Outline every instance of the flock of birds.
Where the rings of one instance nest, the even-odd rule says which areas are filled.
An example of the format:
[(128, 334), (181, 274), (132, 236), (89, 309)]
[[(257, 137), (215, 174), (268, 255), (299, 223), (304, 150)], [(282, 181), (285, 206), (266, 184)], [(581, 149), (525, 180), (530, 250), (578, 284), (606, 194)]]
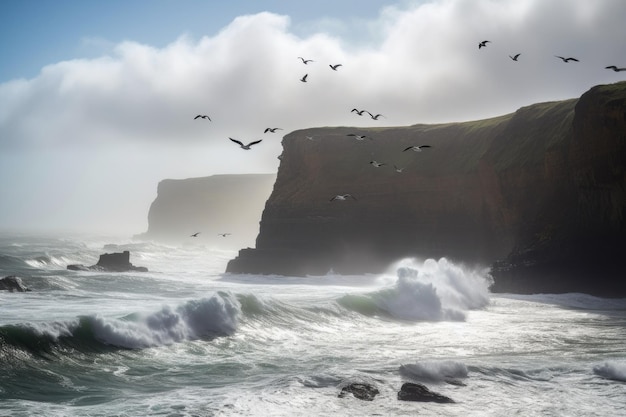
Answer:
[[(373, 113), (364, 109), (353, 108), (350, 112), (360, 116), (368, 115), (373, 120), (378, 120), (385, 115), (378, 113)], [(229, 137), (230, 141), (236, 144), (243, 150), (251, 150), (252, 146), (262, 143), (262, 139), (252, 141), (247, 144), (237, 139)], [(358, 200), (351, 194), (337, 194), (328, 201), (335, 201)], [(424, 149), (431, 148), (431, 145), (416, 145), (407, 147), (403, 152), (411, 151), (420, 152)], [(561, 60), (565, 63), (576, 62), (580, 62), (578, 58), (555, 55), (555, 57)], [(356, 140), (361, 141), (372, 138), (366, 135), (362, 135), (351, 133), (346, 136), (354, 137)], [(626, 71), (626, 67), (620, 67), (613, 65), (609, 65), (604, 68), (617, 72)], [(378, 168), (387, 165), (387, 163), (372, 160), (369, 162), (373, 167)], [(284, 130), (278, 127), (269, 127), (264, 130), (264, 133), (275, 133), (279, 130)], [(478, 49), (486, 48), (491, 41), (489, 40), (483, 40), (478, 43)], [(330, 69), (337, 72), (343, 65), (340, 63), (335, 64), (329, 64)], [(305, 65), (315, 62), (313, 59), (306, 59), (303, 57), (296, 57)], [(522, 54), (520, 52), (509, 56), (510, 59), (517, 62)], [(194, 119), (203, 119), (212, 121), (208, 115), (202, 114), (198, 114)], [(309, 73), (305, 73), (299, 80), (304, 83), (308, 82)], [(395, 171), (400, 173), (405, 169), (394, 165)], [(217, 235), (224, 237), (230, 235), (230, 233), (221, 233)], [(305, 136), (309, 140), (314, 140), (314, 136)], [(197, 238), (200, 232), (190, 235)]]
[[(555, 55), (555, 57), (561, 59), (564, 63), (575, 62), (580, 62), (578, 58), (572, 57), (566, 57)], [(618, 67), (614, 65), (610, 65), (605, 67), (605, 69), (609, 69), (617, 72), (626, 71), (626, 67)], [(478, 49), (488, 46), (486, 45), (492, 41), (489, 40), (483, 40), (478, 43)], [(508, 55), (513, 61), (517, 61), (521, 55), (521, 53), (518, 53), (514, 55)]]

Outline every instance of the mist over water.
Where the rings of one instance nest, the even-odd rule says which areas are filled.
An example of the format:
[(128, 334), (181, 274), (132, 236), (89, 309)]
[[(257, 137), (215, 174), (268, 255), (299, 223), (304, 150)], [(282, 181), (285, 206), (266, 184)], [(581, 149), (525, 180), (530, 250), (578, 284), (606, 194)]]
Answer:
[[(515, 412), (525, 415), (617, 416), (624, 409), (626, 300), (607, 300), (582, 294), (520, 296), (489, 294), (491, 279), (487, 271), (458, 264), (446, 259), (404, 259), (390, 266), (388, 272), (382, 275), (298, 277), (223, 274), (224, 266), (236, 252), (195, 243), (181, 246), (107, 239), (37, 239), (0, 237), (0, 275), (18, 275), (32, 291), (27, 293), (0, 292), (0, 366), (0, 415), (81, 415), (279, 415), (429, 415), (468, 416), (502, 415)], [(130, 249), (132, 264), (149, 268), (148, 273), (107, 273), (67, 271), (65, 263), (94, 264), (101, 253)], [(396, 399), (401, 384), (408, 381), (426, 384), (432, 390), (455, 399), (455, 404), (407, 403)], [(341, 387), (352, 382), (374, 384), (381, 393), (371, 402), (338, 396)]]

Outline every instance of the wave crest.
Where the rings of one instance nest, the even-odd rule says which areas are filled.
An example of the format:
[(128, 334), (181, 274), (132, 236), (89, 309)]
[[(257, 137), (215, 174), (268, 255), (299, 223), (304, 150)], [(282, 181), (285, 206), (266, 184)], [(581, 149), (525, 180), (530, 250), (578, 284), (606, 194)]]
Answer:
[(445, 360), (443, 361), (422, 361), (414, 364), (402, 365), (400, 367), (400, 373), (407, 377), (428, 382), (449, 382), (468, 377), (468, 370), (465, 364), (455, 361)]
[(622, 361), (606, 361), (604, 364), (593, 366), (593, 372), (597, 375), (608, 379), (626, 382), (626, 362)]
[(473, 270), (453, 263), (442, 257), (439, 261), (429, 259), (421, 263), (414, 259), (404, 259), (396, 265), (396, 282), (390, 287), (368, 294), (357, 296), (345, 296), (339, 302), (343, 307), (368, 315), (382, 314), (405, 320), (416, 320), (439, 321), (443, 320), (462, 321), (466, 319), (466, 311), (482, 308), (489, 304), (489, 287), (493, 281), (487, 271)]
[(97, 314), (79, 317), (75, 320), (65, 322), (35, 323), (0, 326), (0, 359), (8, 352), (12, 352), (16, 349), (38, 355), (45, 355), (67, 348), (85, 352), (100, 351), (108, 346), (116, 348), (136, 349), (167, 345), (182, 341), (216, 337), (233, 334), (237, 329), (241, 308), (235, 296), (228, 293), (219, 292), (210, 297), (188, 301), (174, 307), (164, 306), (156, 312), (145, 314), (138, 313), (122, 318), (106, 318)]

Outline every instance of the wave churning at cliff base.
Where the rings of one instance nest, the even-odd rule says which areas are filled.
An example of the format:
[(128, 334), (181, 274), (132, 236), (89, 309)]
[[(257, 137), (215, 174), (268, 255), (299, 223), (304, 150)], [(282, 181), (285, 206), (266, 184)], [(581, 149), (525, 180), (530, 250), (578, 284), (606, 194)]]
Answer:
[[(396, 278), (392, 286), (367, 294), (358, 296), (350, 295), (342, 297), (339, 301), (342, 306), (366, 315), (383, 314), (402, 320), (419, 321), (464, 321), (468, 310), (483, 308), (489, 304), (489, 288), (493, 281), (486, 270), (476, 270), (455, 264), (444, 257), (438, 260), (428, 259), (423, 262), (412, 258), (399, 261), (392, 267), (396, 272)], [(394, 279), (389, 276), (383, 276), (382, 280)]]
[(597, 375), (609, 379), (619, 381), (626, 382), (626, 361), (606, 361), (604, 364), (593, 366), (593, 372)]

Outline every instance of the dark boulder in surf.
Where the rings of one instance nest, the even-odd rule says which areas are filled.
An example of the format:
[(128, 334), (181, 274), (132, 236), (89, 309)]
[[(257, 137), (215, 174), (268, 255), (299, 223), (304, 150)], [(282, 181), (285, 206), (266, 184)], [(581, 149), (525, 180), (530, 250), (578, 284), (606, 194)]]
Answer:
[(0, 279), (0, 290), (12, 292), (26, 292), (31, 290), (24, 285), (20, 277), (12, 276), (7, 276), (7, 277)]
[(369, 384), (365, 383), (352, 383), (347, 385), (342, 388), (338, 398), (344, 398), (347, 394), (352, 393), (355, 398), (362, 400), (369, 401), (373, 401), (374, 397), (379, 394), (379, 390), (375, 387)]
[(136, 271), (137, 272), (148, 272), (147, 267), (140, 267), (132, 265), (129, 261), (130, 257), (129, 251), (124, 251), (120, 253), (106, 253), (101, 255), (97, 264), (88, 267), (83, 265), (77, 264), (68, 265), (67, 270), (86, 271), (120, 272)]
[(448, 403), (454, 403), (454, 400), (446, 396), (431, 391), (424, 385), (417, 383), (408, 382), (403, 384), (397, 396), (398, 400), (407, 401), (427, 402)]

